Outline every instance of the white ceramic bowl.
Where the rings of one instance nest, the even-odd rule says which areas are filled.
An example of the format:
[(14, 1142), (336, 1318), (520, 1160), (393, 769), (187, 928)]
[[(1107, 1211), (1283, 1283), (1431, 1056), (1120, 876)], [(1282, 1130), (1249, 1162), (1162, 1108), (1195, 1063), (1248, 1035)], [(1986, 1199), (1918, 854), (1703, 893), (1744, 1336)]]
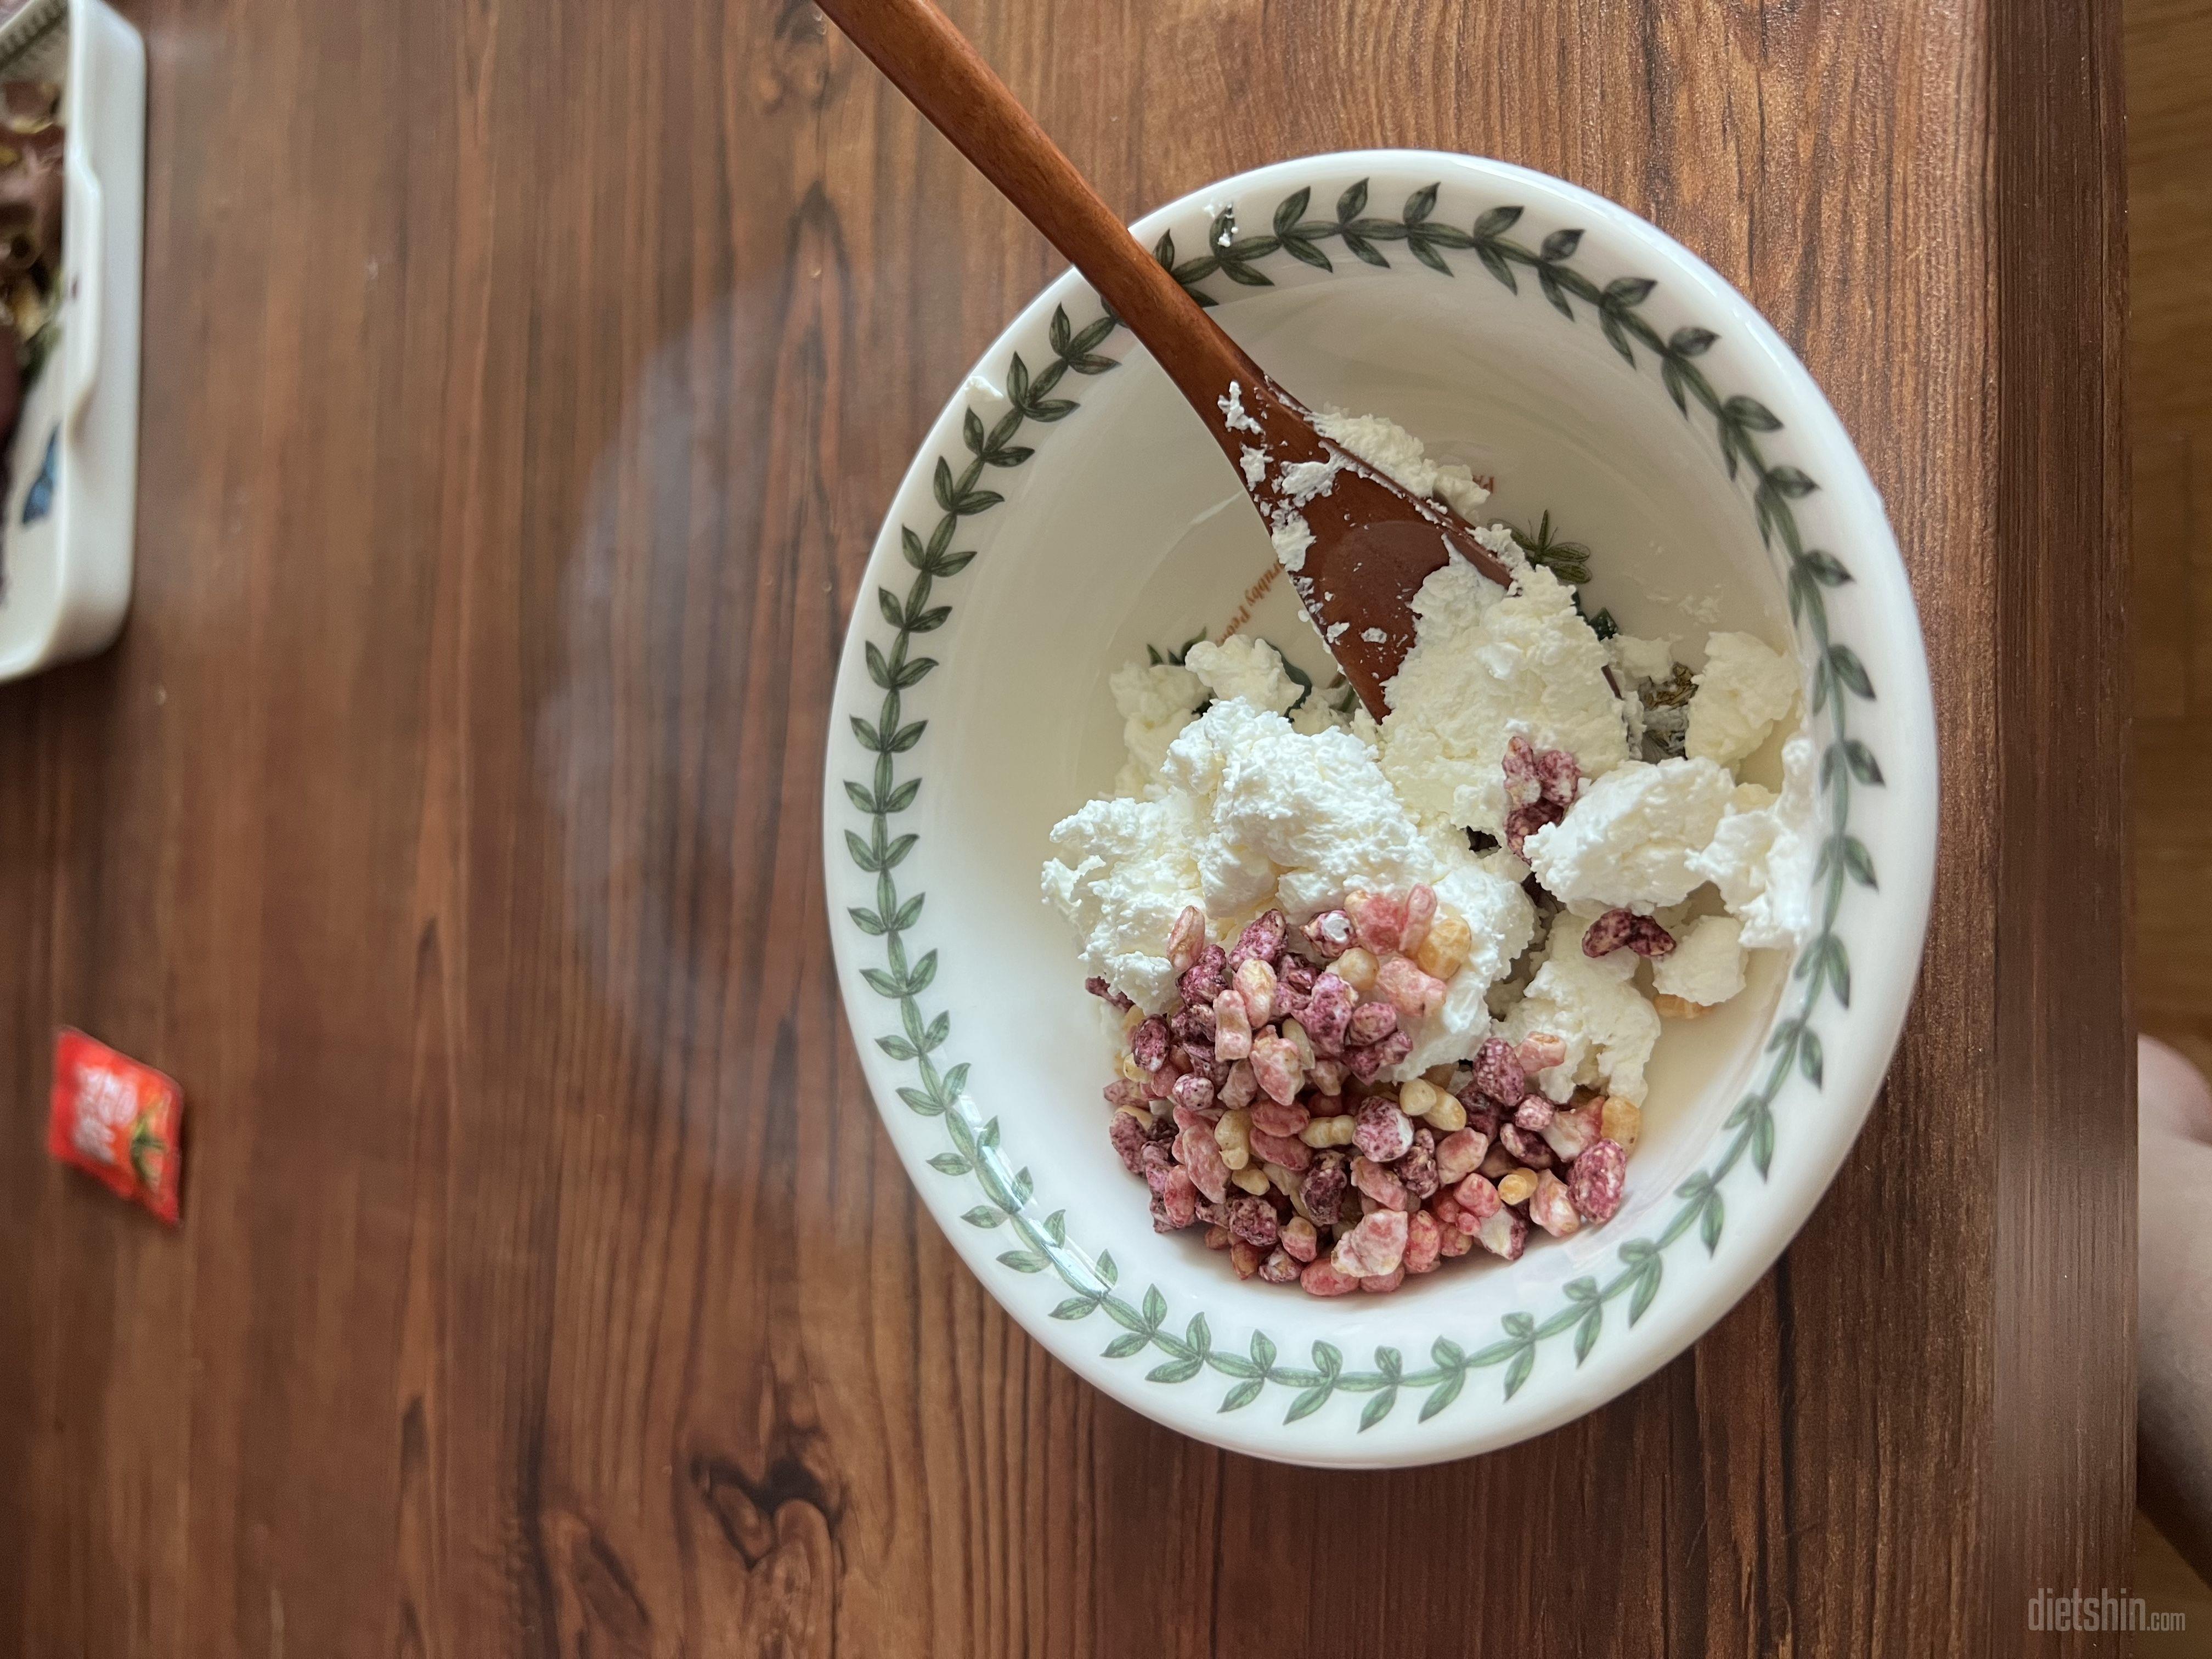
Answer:
[(1282, 584), (1253, 596), (1276, 566), (1229, 467), (1158, 370), (1072, 273), (1049, 287), (988, 351), (930, 432), (880, 532), (848, 638), (831, 722), (825, 802), (828, 904), (846, 1006), (884, 1121), (929, 1208), (984, 1285), (1055, 1356), (1119, 1400), (1188, 1434), (1266, 1457), (1348, 1467), (1424, 1462), (1491, 1449), (1560, 1424), (1625, 1390), (1689, 1344), (1756, 1281), (1802, 1223), (1850, 1146), (1880, 1085), (1913, 987), (1929, 896), (1936, 823), (1935, 731), (1917, 613), (1880, 499), (1820, 389), (1747, 302), (1687, 250), (1620, 207), (1540, 173), (1458, 155), (1374, 150), (1283, 162), (1197, 191), (1140, 222), (1255, 356), (1307, 399), (1388, 415), (1495, 482), (1496, 514), (1589, 544), (1596, 569), (1584, 593), (1634, 633), (1674, 635), (1692, 660), (1712, 625), (1796, 641), (1821, 767), (1820, 933), (1792, 963), (1767, 951), (1747, 993), (1710, 1020), (1668, 1026), (1623, 1211), (1610, 1223), (1504, 1264), (1470, 1256), (1386, 1297), (1322, 1300), (1234, 1275), (1191, 1231), (1161, 1237), (1107, 1143), (1103, 1102), (1115, 1040), (1038, 886), (1051, 824), (1109, 785), (1120, 757), (1109, 672), (1236, 618), (1327, 672)]

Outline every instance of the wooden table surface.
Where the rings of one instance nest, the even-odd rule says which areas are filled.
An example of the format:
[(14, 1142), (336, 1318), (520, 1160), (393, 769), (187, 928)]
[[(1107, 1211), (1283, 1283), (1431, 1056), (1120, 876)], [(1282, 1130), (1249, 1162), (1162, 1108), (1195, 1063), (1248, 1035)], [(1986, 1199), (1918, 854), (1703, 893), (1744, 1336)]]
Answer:
[[(1238, 167), (1310, 150), (1393, 143), (1483, 152), (1555, 171), (1650, 215), (1746, 289), (1823, 380), (1889, 502), (1930, 639), (1945, 751), (1943, 854), (1922, 994), (1883, 1103), (1826, 1200), (1780, 1266), (1693, 1350), (1607, 1410), (1505, 1454), (1420, 1472), (1328, 1475), (1261, 1464), (1182, 1441), (1079, 1384), (1000, 1315), (922, 1214), (866, 1101), (830, 976), (816, 822), (830, 671), (874, 525), (927, 422), (979, 349), (1056, 261), (801, 0), (126, 0), (151, 50), (146, 362), (137, 608), (115, 652), (0, 693), (0, 1648), (30, 1656), (1942, 1654), (2119, 1651), (2116, 1638), (2031, 1633), (2029, 1596), (2124, 1585), (2132, 1487), (2133, 1127), (2126, 994), (2118, 32), (2108, 8), (1663, 0), (958, 0), (953, 12), (1118, 208), (1131, 214)], [(79, 1024), (179, 1077), (191, 1098), (184, 1226), (169, 1235), (39, 1152), (52, 1030)]]

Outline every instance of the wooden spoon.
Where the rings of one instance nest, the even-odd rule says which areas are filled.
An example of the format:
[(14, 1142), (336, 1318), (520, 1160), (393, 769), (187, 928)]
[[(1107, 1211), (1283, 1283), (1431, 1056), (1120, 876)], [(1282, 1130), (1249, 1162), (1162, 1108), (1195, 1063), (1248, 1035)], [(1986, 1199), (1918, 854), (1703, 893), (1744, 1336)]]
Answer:
[[(1383, 689), (1412, 646), (1416, 623), (1409, 605), (1424, 581), (1455, 551), (1500, 586), (1510, 586), (1513, 574), (1454, 514), (1412, 493), (1322, 436), (1307, 408), (1265, 374), (1134, 238), (932, 0), (815, 0), (827, 15), (1081, 273), (1171, 378), (1236, 467), (1255, 505), (1271, 527), (1295, 510), (1313, 538), (1291, 580), (1366, 709), (1379, 720), (1387, 711)], [(1285, 469), (1317, 461), (1332, 469), (1326, 492), (1305, 496), (1284, 486)], [(1256, 449), (1267, 461), (1256, 482), (1243, 463)]]

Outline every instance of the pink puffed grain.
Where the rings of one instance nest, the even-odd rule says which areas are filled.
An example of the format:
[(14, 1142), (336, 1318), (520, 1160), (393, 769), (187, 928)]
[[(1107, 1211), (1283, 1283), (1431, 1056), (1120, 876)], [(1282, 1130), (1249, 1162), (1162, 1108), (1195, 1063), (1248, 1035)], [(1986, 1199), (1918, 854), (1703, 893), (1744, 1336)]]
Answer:
[(1400, 949), (1406, 915), (1404, 901), (1384, 893), (1363, 892), (1351, 895), (1345, 906), (1354, 925), (1356, 936), (1361, 946), (1378, 957)]
[(1411, 1146), (1393, 1168), (1395, 1175), (1414, 1201), (1425, 1200), (1437, 1191), (1441, 1184), (1435, 1132), (1424, 1126), (1414, 1128)]
[(1164, 1194), (1169, 1176), (1175, 1167), (1174, 1160), (1168, 1146), (1155, 1139), (1147, 1142), (1140, 1152), (1139, 1172), (1146, 1181), (1148, 1187), (1156, 1196)]
[(1215, 1092), (1212, 1084), (1204, 1076), (1195, 1073), (1178, 1078), (1171, 1088), (1170, 1097), (1179, 1109), (1203, 1109), (1213, 1104)]
[(1540, 799), (1528, 805), (1516, 807), (1508, 813), (1504, 825), (1505, 843), (1516, 857), (1526, 858), (1526, 841), (1530, 836), (1563, 819), (1565, 810), (1553, 803)]
[(1203, 911), (1194, 906), (1188, 906), (1180, 913), (1171, 930), (1167, 953), (1171, 969), (1179, 978), (1194, 965), (1198, 952), (1206, 941), (1206, 920)]
[(1440, 1182), (1449, 1186), (1479, 1168), (1489, 1147), (1489, 1136), (1468, 1127), (1446, 1135), (1437, 1145), (1437, 1171)]
[(1253, 1154), (1265, 1163), (1273, 1163), (1296, 1173), (1308, 1169), (1312, 1160), (1312, 1150), (1294, 1136), (1286, 1137), (1270, 1134), (1255, 1125), (1249, 1134)]
[(1534, 805), (1542, 797), (1542, 781), (1536, 765), (1536, 752), (1526, 736), (1516, 734), (1510, 737), (1501, 759), (1504, 795), (1509, 807), (1516, 809)]
[(1196, 1118), (1192, 1123), (1184, 1127), (1176, 1141), (1177, 1157), (1194, 1184), (1210, 1203), (1221, 1203), (1229, 1191), (1231, 1174), (1214, 1137), (1212, 1122)]
[(1464, 1256), (1471, 1251), (1476, 1243), (1474, 1235), (1455, 1226), (1444, 1226), (1442, 1231), (1440, 1256), (1443, 1260), (1454, 1260)]
[(1353, 1159), (1351, 1167), (1352, 1182), (1360, 1192), (1387, 1208), (1402, 1211), (1409, 1208), (1410, 1201), (1407, 1190), (1389, 1169), (1361, 1156)]
[(1542, 1135), (1521, 1129), (1516, 1123), (1501, 1126), (1498, 1142), (1513, 1158), (1526, 1167), (1539, 1170), (1549, 1169), (1557, 1160)]
[(1389, 1164), (1404, 1156), (1413, 1145), (1413, 1122), (1394, 1102), (1380, 1097), (1370, 1100), (1359, 1110), (1353, 1143), (1368, 1158), (1378, 1164)]
[(1460, 1225), (1463, 1231), (1473, 1231), (1504, 1206), (1497, 1189), (1490, 1178), (1480, 1173), (1466, 1176), (1454, 1190), (1453, 1197), (1461, 1212)]
[(1130, 1050), (1138, 1065), (1148, 1072), (1157, 1071), (1166, 1063), (1170, 1042), (1170, 1034), (1166, 1023), (1158, 1017), (1151, 1017), (1140, 1023), (1130, 1034)]
[(1313, 1261), (1319, 1253), (1318, 1233), (1313, 1224), (1302, 1216), (1293, 1216), (1291, 1219), (1279, 1223), (1279, 1246), (1300, 1264)]
[(1248, 1059), (1238, 1059), (1232, 1064), (1226, 1077), (1217, 1091), (1217, 1103), (1226, 1109), (1234, 1109), (1249, 1105), (1259, 1095), (1258, 1083)]
[(1425, 884), (1417, 884), (1409, 890), (1406, 898), (1399, 949), (1409, 957), (1417, 954), (1426, 939), (1437, 911), (1437, 900), (1433, 888)]
[(1356, 933), (1350, 916), (1343, 909), (1332, 909), (1317, 914), (1305, 926), (1304, 932), (1316, 953), (1326, 961), (1333, 961), (1352, 945)]
[(1299, 1275), (1299, 1284), (1307, 1293), (1319, 1297), (1330, 1297), (1348, 1294), (1358, 1287), (1358, 1277), (1339, 1270), (1330, 1258), (1323, 1257), (1304, 1267)]
[(1441, 1006), (1447, 990), (1444, 981), (1425, 973), (1413, 961), (1403, 957), (1392, 957), (1381, 963), (1376, 978), (1376, 990), (1397, 1010), (1401, 1021), (1426, 1018)]
[(1583, 1155), (1586, 1148), (1601, 1135), (1602, 1106), (1600, 1101), (1590, 1101), (1575, 1107), (1558, 1111), (1542, 1132), (1546, 1144), (1559, 1160), (1570, 1163)]
[(1142, 1153), (1149, 1140), (1145, 1127), (1127, 1111), (1115, 1110), (1109, 1121), (1109, 1140), (1125, 1169), (1133, 1175), (1142, 1174)]
[(1440, 1258), (1443, 1243), (1443, 1230), (1435, 1217), (1425, 1211), (1417, 1211), (1408, 1216), (1408, 1239), (1402, 1264), (1404, 1271), (1410, 1274), (1422, 1274), (1434, 1270)]
[(1286, 1104), (1270, 1097), (1255, 1101), (1250, 1108), (1250, 1118), (1254, 1127), (1270, 1135), (1286, 1137), (1297, 1136), (1306, 1126), (1311, 1115), (1305, 1105), (1295, 1103)]
[(1529, 1224), (1515, 1210), (1502, 1207), (1482, 1222), (1474, 1237), (1486, 1249), (1508, 1261), (1516, 1260), (1524, 1251)]
[(1085, 989), (1092, 995), (1106, 1001), (1118, 1012), (1125, 1012), (1134, 1005), (1129, 998), (1115, 989), (1103, 977), (1092, 976), (1085, 980)]
[(1267, 1255), (1259, 1267), (1259, 1277), (1265, 1282), (1276, 1285), (1285, 1285), (1297, 1281), (1300, 1275), (1300, 1263), (1280, 1248)]
[(1484, 1040), (1473, 1061), (1472, 1089), (1484, 1100), (1504, 1110), (1512, 1110), (1527, 1091), (1527, 1079), (1512, 1045), (1498, 1036)]
[(1349, 1189), (1350, 1181), (1346, 1159), (1340, 1153), (1326, 1153), (1317, 1159), (1300, 1186), (1299, 1195), (1309, 1213), (1321, 1224), (1332, 1224), (1340, 1218), (1344, 1194)]
[(1557, 1110), (1554, 1103), (1540, 1093), (1532, 1091), (1523, 1097), (1515, 1109), (1513, 1118), (1514, 1126), (1523, 1131), (1541, 1133), (1552, 1121)]
[(1304, 1066), (1295, 1043), (1279, 1036), (1270, 1034), (1254, 1036), (1249, 1055), (1255, 1076), (1263, 1092), (1279, 1103), (1288, 1104), (1295, 1102), (1304, 1084)]
[(1401, 1026), (1361, 1052), (1370, 1053), (1375, 1055), (1380, 1066), (1386, 1069), (1398, 1065), (1410, 1055), (1414, 1042), (1412, 1033)]
[(1528, 1202), (1529, 1220), (1555, 1237), (1565, 1238), (1579, 1231), (1582, 1224), (1566, 1184), (1548, 1170), (1538, 1174), (1536, 1191)]
[(1215, 998), (1213, 1006), (1216, 1024), (1215, 1049), (1218, 1057), (1232, 1062), (1249, 1057), (1253, 1039), (1253, 1030), (1243, 998), (1234, 988), (1226, 988)]
[(1175, 1231), (1191, 1225), (1196, 1218), (1199, 1194), (1189, 1174), (1183, 1168), (1175, 1167), (1169, 1170), (1160, 1194), (1164, 1207), (1163, 1214), (1166, 1225), (1162, 1231)]
[(1364, 1276), (1359, 1279), (1359, 1288), (1362, 1292), (1371, 1294), (1388, 1294), (1400, 1288), (1406, 1276), (1406, 1270), (1402, 1265), (1385, 1274)]
[(1592, 922), (1583, 934), (1582, 945), (1583, 954), (1590, 958), (1601, 958), (1630, 945), (1638, 933), (1639, 919), (1632, 911), (1623, 907), (1606, 911)]
[(1399, 1016), (1397, 1008), (1387, 1000), (1362, 1004), (1352, 1011), (1349, 1019), (1345, 1040), (1348, 1047), (1354, 1048), (1375, 1043), (1398, 1028)]
[(1332, 1258), (1340, 1269), (1360, 1279), (1387, 1274), (1401, 1267), (1408, 1238), (1408, 1218), (1401, 1212), (1382, 1208), (1368, 1214), (1339, 1240)]
[(1357, 994), (1346, 981), (1332, 974), (1318, 977), (1310, 995), (1301, 1022), (1319, 1053), (1326, 1058), (1340, 1054), (1348, 1037), (1348, 1027), (1357, 1008)]
[(1201, 1042), (1210, 1045), (1214, 1041), (1215, 1022), (1212, 1004), (1186, 1004), (1168, 1018), (1170, 1036), (1177, 1043)]
[(1575, 1162), (1570, 1176), (1569, 1190), (1576, 1212), (1586, 1221), (1595, 1224), (1610, 1220), (1621, 1206), (1625, 1187), (1626, 1153), (1616, 1142), (1601, 1138), (1590, 1143)]
[(1269, 909), (1248, 924), (1227, 955), (1227, 968), (1233, 975), (1245, 962), (1255, 960), (1270, 962), (1280, 953), (1286, 930), (1286, 921), (1281, 910)]
[(1211, 1005), (1227, 983), (1229, 973), (1225, 952), (1221, 946), (1209, 943), (1200, 948), (1193, 966), (1179, 978), (1179, 991), (1185, 1002)]
[(1534, 771), (1540, 782), (1542, 800), (1563, 808), (1571, 806), (1577, 798), (1580, 776), (1579, 763), (1571, 752), (1562, 750), (1541, 750), (1534, 758)]
[(1236, 969), (1231, 985), (1243, 1000), (1248, 1021), (1255, 1032), (1274, 1017), (1278, 981), (1273, 968), (1264, 959), (1247, 959)]
[(1263, 1249), (1273, 1248), (1279, 1240), (1279, 1223), (1273, 1205), (1264, 1197), (1244, 1195), (1231, 1200), (1227, 1206), (1228, 1227), (1236, 1237)]

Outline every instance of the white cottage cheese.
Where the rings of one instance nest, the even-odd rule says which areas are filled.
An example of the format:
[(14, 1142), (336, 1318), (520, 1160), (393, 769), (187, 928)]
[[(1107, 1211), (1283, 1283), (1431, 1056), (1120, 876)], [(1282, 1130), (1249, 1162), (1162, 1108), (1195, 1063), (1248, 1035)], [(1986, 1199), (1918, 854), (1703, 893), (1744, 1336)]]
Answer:
[(1741, 787), (1708, 846), (1692, 860), (1692, 867), (1717, 887), (1727, 907), (1743, 923), (1742, 943), (1749, 948), (1792, 948), (1812, 933), (1813, 871), (1817, 859), (1818, 834), (1814, 817), (1812, 742), (1801, 734), (1784, 745), (1784, 787), (1780, 797), (1755, 805), (1767, 793), (1753, 786)]
[(1123, 720), (1123, 740), (1128, 756), (1116, 780), (1115, 793), (1127, 796), (1141, 794), (1158, 771), (1172, 741), (1192, 720), (1206, 691), (1202, 681), (1188, 669), (1170, 664), (1130, 663), (1109, 677), (1109, 686)]
[(1698, 918), (1677, 933), (1677, 949), (1653, 963), (1653, 984), (1655, 991), (1705, 1006), (1724, 1003), (1740, 993), (1745, 987), (1747, 955), (1741, 943), (1742, 924), (1732, 916), (1708, 915)]
[(1316, 425), (1323, 435), (1387, 475), (1413, 494), (1444, 501), (1462, 518), (1471, 520), (1489, 496), (1488, 489), (1474, 479), (1470, 469), (1463, 464), (1431, 459), (1421, 440), (1386, 417), (1330, 410), (1316, 416)]
[(1234, 635), (1218, 644), (1204, 640), (1192, 645), (1185, 656), (1185, 665), (1217, 699), (1243, 698), (1260, 708), (1275, 713), (1285, 713), (1298, 699), (1302, 689), (1286, 674), (1280, 653), (1267, 641)]
[(1540, 830), (1526, 841), (1529, 862), (1539, 881), (1558, 898), (1577, 909), (1632, 908), (1639, 914), (1680, 903), (1705, 880), (1692, 861), (1712, 838), (1736, 787), (1729, 772), (1709, 759), (1671, 759), (1659, 763), (1626, 761), (1591, 784), (1559, 823)]
[(1626, 732), (1620, 702), (1605, 678), (1606, 648), (1574, 608), (1572, 592), (1546, 568), (1523, 565), (1510, 595), (1456, 559), (1429, 577), (1413, 604), (1419, 624), (1417, 642), (1387, 690), (1391, 712), (1382, 725), (1382, 769), (1407, 805), (1421, 821), (1440, 830), (1458, 825), (1502, 837), (1506, 807), (1500, 763), (1510, 736), (1523, 733), (1539, 749), (1565, 749), (1574, 753), (1585, 776), (1600, 776), (1627, 758)]
[(1186, 796), (1172, 795), (1153, 799), (1108, 799), (1092, 801), (1054, 829), (1051, 841), (1061, 856), (1044, 866), (1043, 891), (1078, 935), (1081, 959), (1087, 972), (1102, 976), (1149, 1012), (1163, 1010), (1175, 996), (1175, 977), (1165, 951), (1176, 918), (1186, 905), (1201, 902), (1201, 884), (1196, 861), (1194, 803)]
[(1619, 633), (1608, 643), (1613, 662), (1619, 672), (1630, 679), (1666, 682), (1674, 673), (1673, 639), (1668, 638), (1647, 639)]
[(1563, 1063), (1538, 1073), (1534, 1079), (1547, 1097), (1564, 1103), (1577, 1086), (1601, 1087), (1641, 1105), (1646, 1095), (1645, 1067), (1662, 1028), (1656, 1010), (1633, 983), (1637, 957), (1624, 950), (1595, 959), (1584, 955), (1581, 945), (1589, 923), (1563, 912), (1553, 925), (1544, 959), (1520, 1002), (1505, 1019), (1503, 1035), (1516, 1042), (1537, 1031), (1557, 1035), (1566, 1046)]
[(1798, 693), (1796, 664), (1750, 635), (1733, 632), (1710, 635), (1705, 667), (1694, 677), (1697, 691), (1690, 702), (1686, 755), (1732, 766), (1765, 743), (1776, 723), (1790, 716)]

